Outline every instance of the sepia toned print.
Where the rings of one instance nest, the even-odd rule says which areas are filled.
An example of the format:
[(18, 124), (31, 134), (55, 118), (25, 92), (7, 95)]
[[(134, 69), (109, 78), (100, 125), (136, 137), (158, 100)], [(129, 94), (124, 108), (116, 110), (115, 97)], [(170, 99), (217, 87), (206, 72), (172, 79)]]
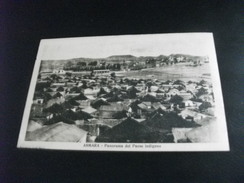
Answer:
[(182, 34), (165, 34), (122, 36), (113, 36), (74, 38), (42, 40), (39, 49), (31, 83), (19, 138), (18, 147), (77, 150), (134, 151), (199, 151), (228, 150), (228, 143), (225, 116), (213, 38), (211, 33), (186, 33)]

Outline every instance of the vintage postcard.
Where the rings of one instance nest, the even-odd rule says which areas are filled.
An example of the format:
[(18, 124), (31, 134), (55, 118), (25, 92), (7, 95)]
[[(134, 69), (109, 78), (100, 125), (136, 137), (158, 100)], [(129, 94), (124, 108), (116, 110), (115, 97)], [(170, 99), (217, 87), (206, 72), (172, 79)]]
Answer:
[(213, 35), (212, 33), (176, 33), (168, 34), (131, 35), (52, 39), (41, 40), (37, 56), (27, 99), (17, 146), (23, 148), (56, 149), (61, 150), (119, 151), (228, 151), (229, 147), (225, 115)]

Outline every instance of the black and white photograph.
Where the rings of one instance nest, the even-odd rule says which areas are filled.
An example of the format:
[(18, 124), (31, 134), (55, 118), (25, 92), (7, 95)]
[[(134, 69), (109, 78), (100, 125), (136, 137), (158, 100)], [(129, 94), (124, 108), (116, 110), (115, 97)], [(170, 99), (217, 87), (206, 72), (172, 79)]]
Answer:
[(229, 149), (224, 108), (213, 36), (213, 33), (176, 33), (172, 34), (155, 34), (89, 37), (49, 39), (41, 40), (32, 77), (19, 136), (18, 147), (23, 148), (35, 148), (75, 150), (110, 151), (228, 151)]
[(121, 182), (206, 183), (210, 182), (231, 183), (242, 183), (244, 179), (243, 153), (244, 123), (243, 79), (244, 75), (243, 54), (244, 46), (243, 33), (244, 27), (243, 0), (227, 1), (215, 0), (211, 1), (149, 0), (108, 0), (56, 1), (11, 0), (0, 2), (0, 121), (1, 125), (0, 140), (0, 182), (33, 182), (37, 183), (50, 182), (100, 182), (104, 183)]

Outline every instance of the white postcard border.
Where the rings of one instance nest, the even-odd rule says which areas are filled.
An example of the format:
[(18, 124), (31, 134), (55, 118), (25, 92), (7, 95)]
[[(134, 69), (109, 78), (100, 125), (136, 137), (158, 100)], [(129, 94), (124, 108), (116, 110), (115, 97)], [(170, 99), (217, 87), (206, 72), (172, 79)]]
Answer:
[[(75, 38), (49, 39), (41, 41), (39, 47), (37, 56), (32, 76), (27, 98), (23, 117), (17, 146), (19, 148), (51, 149), (60, 150), (77, 150), (100, 151), (165, 151), (229, 151), (229, 147), (227, 129), (223, 100), (220, 80), (216, 54), (213, 39), (213, 33), (192, 33), (195, 34), (199, 34), (199, 36), (206, 36), (206, 38), (211, 40), (211, 46), (209, 54), (210, 62), (211, 75), (215, 99), (216, 103), (216, 112), (218, 119), (218, 134), (219, 138), (217, 142), (213, 143), (83, 143), (79, 143), (51, 142), (47, 142), (25, 141), (25, 137), (30, 113), (31, 106), (36, 84), (41, 62), (42, 55), (46, 44), (47, 44), (51, 41), (54, 42), (71, 41), (77, 39)], [(115, 37), (122, 38), (128, 36), (144, 36), (142, 35), (124, 35)], [(97, 38), (102, 38), (106, 39), (113, 36), (101, 36)], [(153, 34), (153, 36), (158, 35), (168, 35), (166, 34)], [(178, 35), (185, 34), (190, 34), (188, 33), (178, 33)], [(96, 147), (96, 145), (92, 146), (92, 144), (98, 144), (99, 147)]]

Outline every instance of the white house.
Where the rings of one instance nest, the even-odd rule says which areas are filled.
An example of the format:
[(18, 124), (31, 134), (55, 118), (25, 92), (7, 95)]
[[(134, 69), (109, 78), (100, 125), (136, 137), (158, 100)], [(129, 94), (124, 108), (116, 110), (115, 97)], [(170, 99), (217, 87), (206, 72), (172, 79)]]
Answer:
[(193, 119), (194, 120), (201, 120), (207, 117), (208, 117), (208, 115), (194, 111), (186, 108), (187, 109), (182, 110), (179, 114), (182, 118), (187, 119), (185, 118), (192, 117)]
[(187, 107), (191, 107), (195, 106), (193, 101), (189, 100), (187, 100), (183, 101), (183, 102), (186, 108)]
[(184, 99), (184, 100), (188, 100), (192, 98), (194, 96), (190, 93), (185, 91), (180, 91), (178, 95)]
[(92, 88), (88, 88), (84, 90), (84, 95), (91, 95), (96, 96), (97, 94), (100, 90), (99, 89), (95, 90), (91, 89)]
[(184, 57), (182, 56), (180, 56), (175, 59), (179, 62), (180, 62), (184, 61)]
[(65, 71), (61, 69), (59, 70), (56, 69), (52, 71), (54, 72), (52, 73), (57, 74), (66, 74), (66, 71)]
[(94, 114), (98, 111), (90, 106), (89, 106), (83, 109), (82, 110), (82, 111), (91, 115), (96, 115)]
[(160, 88), (157, 86), (152, 86), (150, 87), (151, 91), (151, 92), (155, 92)]

